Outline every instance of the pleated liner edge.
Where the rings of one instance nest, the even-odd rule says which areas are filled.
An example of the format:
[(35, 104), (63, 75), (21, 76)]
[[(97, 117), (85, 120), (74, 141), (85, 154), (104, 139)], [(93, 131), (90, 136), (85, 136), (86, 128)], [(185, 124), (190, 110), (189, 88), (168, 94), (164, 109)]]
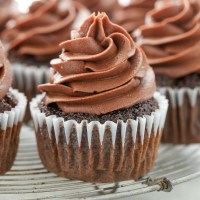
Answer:
[(44, 96), (40, 95), (33, 99), (30, 105), (31, 112), (34, 123), (36, 135), (39, 154), (46, 169), (59, 175), (71, 179), (77, 179), (92, 182), (113, 182), (139, 178), (151, 170), (155, 162), (156, 157), (165, 121), (168, 105), (166, 98), (158, 93), (155, 93), (154, 98), (159, 102), (159, 109), (150, 115), (137, 118), (137, 120), (130, 119), (125, 122), (120, 120), (116, 123), (109, 121), (102, 124), (97, 121), (88, 122), (84, 120), (80, 123), (73, 120), (64, 121), (64, 118), (58, 118), (55, 116), (47, 116), (43, 113), (41, 113), (37, 105)]

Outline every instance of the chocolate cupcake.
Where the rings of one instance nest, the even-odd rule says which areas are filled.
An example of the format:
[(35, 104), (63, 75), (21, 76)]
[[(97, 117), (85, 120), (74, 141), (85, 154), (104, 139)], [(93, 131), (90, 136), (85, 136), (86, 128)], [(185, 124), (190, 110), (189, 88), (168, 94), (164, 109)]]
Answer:
[(97, 12), (95, 13), (102, 12), (106, 12), (107, 15), (111, 16), (112, 12), (113, 12), (113, 8), (114, 8), (117, 2), (117, 0), (74, 0), (77, 1), (81, 3), (87, 7), (91, 12)]
[(34, 123), (39, 153), (44, 166), (50, 171), (64, 177), (86, 181), (99, 182), (107, 182), (120, 181), (132, 179), (137, 179), (151, 170), (154, 164), (164, 124), (168, 104), (166, 99), (158, 93), (154, 93), (156, 88), (154, 75), (153, 71), (146, 61), (146, 58), (141, 49), (135, 45), (130, 35), (121, 27), (112, 23), (105, 13), (99, 13), (97, 16), (93, 14), (87, 19), (78, 30), (72, 32), (72, 39), (64, 42), (59, 45), (64, 49), (59, 58), (52, 60), (50, 83), (38, 86), (41, 91), (46, 93), (38, 96), (31, 102), (30, 107)]
[(90, 15), (90, 13), (84, 6), (79, 3), (68, 0), (42, 0), (40, 1), (35, 1), (30, 7), (28, 13), (17, 16), (16, 18), (9, 22), (7, 29), (3, 32), (2, 37), (5, 43), (6, 48), (8, 52), (9, 60), (11, 61), (14, 73), (14, 87), (25, 93), (29, 99), (36, 95), (37, 89), (36, 90), (37, 85), (48, 81), (48, 74), (46, 68), (49, 67), (49, 61), (60, 53), (59, 43), (66, 39), (70, 39), (71, 30), (75, 29), (79, 26), (83, 19)]
[(19, 135), (22, 124), (26, 106), (27, 102), (25, 96), (17, 91), (10, 88), (12, 81), (12, 77), (11, 68), (9, 63), (5, 56), (2, 44), (0, 42), (0, 72), (1, 70), (0, 77), (0, 175), (2, 175), (9, 171), (13, 164), (17, 152), (19, 140)]
[(118, 3), (113, 12), (112, 17), (113, 22), (114, 22), (119, 25), (126, 29), (130, 34), (139, 27), (139, 26), (144, 24), (145, 22), (145, 17), (146, 13), (154, 8), (154, 3), (155, 5), (156, 0), (129, 0), (131, 1), (118, 0)]
[(184, 143), (182, 144), (196, 143), (200, 143), (200, 63), (199, 65), (200, 57), (199, 55), (200, 51), (200, 2), (195, 0), (184, 0), (182, 1), (158, 1), (155, 8), (147, 14), (147, 23), (139, 28), (134, 34), (137, 38), (138, 45), (140, 44), (147, 56), (148, 62), (153, 68), (157, 76), (157, 83), (163, 93), (167, 95), (170, 101), (170, 106), (163, 137), (163, 142), (174, 143)]

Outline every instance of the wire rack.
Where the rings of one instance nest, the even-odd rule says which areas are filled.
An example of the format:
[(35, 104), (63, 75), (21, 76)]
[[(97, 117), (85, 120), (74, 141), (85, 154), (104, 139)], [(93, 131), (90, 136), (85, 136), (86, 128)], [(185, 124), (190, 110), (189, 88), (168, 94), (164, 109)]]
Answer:
[(37, 199), (96, 199), (115, 199), (137, 195), (155, 191), (161, 191), (170, 192), (176, 185), (200, 176), (200, 145), (192, 145), (188, 146), (180, 145), (172, 146), (174, 145), (161, 145), (159, 151), (157, 162), (154, 170), (145, 177), (138, 181), (130, 181), (108, 184), (96, 184), (79, 181), (74, 181), (58, 177), (54, 174), (48, 172), (42, 165), (38, 155), (33, 130), (27, 126), (22, 129), (20, 148), (14, 165), (11, 171), (0, 178), (0, 199), (18, 199), (22, 200), (26, 199), (30, 200)]

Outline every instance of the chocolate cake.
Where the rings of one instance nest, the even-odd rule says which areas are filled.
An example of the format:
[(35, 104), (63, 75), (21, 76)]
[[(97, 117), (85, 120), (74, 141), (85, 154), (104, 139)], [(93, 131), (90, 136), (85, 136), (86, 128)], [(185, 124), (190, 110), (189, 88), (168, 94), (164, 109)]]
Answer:
[(168, 97), (170, 104), (166, 125), (163, 136), (163, 142), (183, 144), (200, 143), (200, 96), (200, 55), (200, 22), (199, 18), (200, 8), (200, 1), (192, 0), (171, 1), (159, 1), (155, 4), (155, 8), (146, 14), (146, 23), (136, 30), (133, 35), (137, 40), (136, 40), (146, 54), (148, 62), (154, 70), (156, 75), (157, 83), (159, 90), (163, 92)]
[(39, 103), (39, 108), (42, 113), (45, 113), (46, 116), (56, 115), (57, 117), (61, 117), (65, 119), (65, 121), (70, 120), (75, 120), (80, 123), (83, 120), (87, 120), (88, 122), (95, 121), (99, 121), (100, 123), (104, 123), (109, 120), (116, 122), (119, 120), (121, 120), (125, 122), (129, 119), (137, 119), (138, 117), (142, 117), (146, 115), (151, 115), (151, 113), (157, 111), (155, 110), (159, 109), (158, 102), (153, 98), (150, 99), (145, 101), (144, 101), (133, 106), (128, 108), (124, 108), (119, 110), (113, 111), (109, 113), (100, 115), (81, 113), (66, 113), (59, 109), (57, 105), (55, 104), (51, 104), (53, 105), (46, 106), (44, 102)]
[(165, 75), (157, 75), (156, 79), (157, 83), (158, 86), (163, 87), (167, 87), (178, 88), (187, 87), (193, 89), (197, 87), (200, 87), (200, 74), (196, 73), (188, 75), (187, 76), (175, 79), (167, 76)]
[(11, 111), (11, 109), (15, 107), (17, 104), (18, 103), (16, 99), (11, 92), (9, 92), (1, 99), (0, 100), (0, 113), (2, 113), (6, 111)]
[(192, 82), (193, 77), (196, 81), (190, 84), (192, 89), (194, 84), (199, 85), (200, 64), (198, 64), (200, 59), (199, 55), (200, 47), (200, 20), (198, 20), (198, 16), (200, 8), (200, 2), (193, 0), (186, 0), (175, 2), (171, 0), (169, 1), (163, 1), (160, 6), (155, 6), (146, 16), (147, 22), (132, 34), (135, 36), (138, 43), (142, 48), (146, 54), (149, 63), (153, 68), (155, 72), (158, 77), (158, 87), (160, 83), (162, 87), (163, 86), (172, 86), (174, 87), (182, 85), (184, 83), (188, 84), (185, 86), (190, 86), (189, 82)]
[(1, 116), (0, 139), (0, 175), (2, 175), (9, 171), (13, 164), (17, 152), (19, 141), (19, 135), (22, 124), (27, 101), (24, 95), (15, 90), (11, 89), (12, 79), (12, 74), (10, 64), (5, 55), (4, 48), (0, 42), (0, 112)]
[[(58, 44), (66, 39), (70, 39), (71, 30), (75, 29), (79, 26), (83, 19), (90, 15), (90, 11), (85, 6), (78, 2), (61, 0), (43, 0), (39, 1), (34, 1), (29, 8), (29, 12), (18, 15), (12, 19), (12, 23), (9, 23), (5, 30), (2, 33), (2, 39), (5, 44), (5, 47), (8, 53), (8, 57), (13, 67), (13, 87), (26, 94), (26, 95), (30, 101), (38, 92), (37, 85), (47, 82), (49, 74), (45, 73), (45, 69), (50, 67), (49, 63), (51, 59), (57, 57), (61, 49)], [(30, 120), (30, 114), (27, 109), (26, 121)]]
[[(13, 19), (11, 24), (3, 31), (2, 35), (2, 39), (5, 43), (6, 51), (13, 56), (11, 57), (21, 58), (32, 57), (36, 61), (41, 61), (46, 62), (49, 66), (49, 61), (53, 58), (59, 54), (60, 50), (59, 43), (66, 39), (70, 38), (71, 31), (79, 26), (81, 20), (88, 16), (89, 16), (90, 12), (81, 4), (70, 0), (64, 3), (63, 4), (64, 0), (52, 0), (48, 1), (45, 0), (41, 1), (37, 1), (33, 2), (29, 8), (29, 12), (25, 14), (18, 15)], [(15, 37), (17, 33), (18, 37)], [(34, 62), (31, 64), (34, 65)]]
[(93, 14), (83, 22), (79, 29), (72, 32), (72, 39), (64, 41), (60, 44), (62, 51), (61, 55), (57, 58), (51, 61), (50, 77), (50, 82), (38, 86), (39, 90), (45, 93), (37, 97), (31, 102), (30, 107), (35, 126), (38, 148), (41, 159), (45, 167), (50, 171), (67, 178), (93, 182), (107, 182), (120, 181), (132, 179), (137, 179), (151, 170), (154, 164), (163, 128), (167, 107), (167, 102), (165, 98), (158, 93), (155, 93), (156, 87), (154, 74), (152, 69), (147, 63), (146, 58), (142, 50), (136, 45), (131, 37), (125, 29), (111, 22), (105, 13), (98, 13), (97, 15)]

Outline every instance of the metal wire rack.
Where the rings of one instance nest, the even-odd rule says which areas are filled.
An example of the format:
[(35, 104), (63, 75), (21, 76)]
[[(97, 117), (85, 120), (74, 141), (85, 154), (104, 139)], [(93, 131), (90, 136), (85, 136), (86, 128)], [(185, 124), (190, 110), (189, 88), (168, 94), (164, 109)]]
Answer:
[(164, 191), (169, 192), (178, 184), (200, 176), (200, 145), (192, 145), (188, 146), (180, 145), (172, 146), (174, 145), (161, 145), (156, 165), (153, 171), (138, 181), (128, 181), (110, 184), (99, 184), (87, 183), (80, 181), (74, 181), (65, 179), (57, 176), (45, 170), (38, 156), (33, 131), (30, 127), (26, 126), (22, 131), (20, 147), (15, 163), (11, 171), (4, 176), (0, 177), (0, 199), (18, 199), (22, 200), (26, 199), (30, 200), (37, 199), (83, 199), (115, 199), (137, 195), (155, 191)]

